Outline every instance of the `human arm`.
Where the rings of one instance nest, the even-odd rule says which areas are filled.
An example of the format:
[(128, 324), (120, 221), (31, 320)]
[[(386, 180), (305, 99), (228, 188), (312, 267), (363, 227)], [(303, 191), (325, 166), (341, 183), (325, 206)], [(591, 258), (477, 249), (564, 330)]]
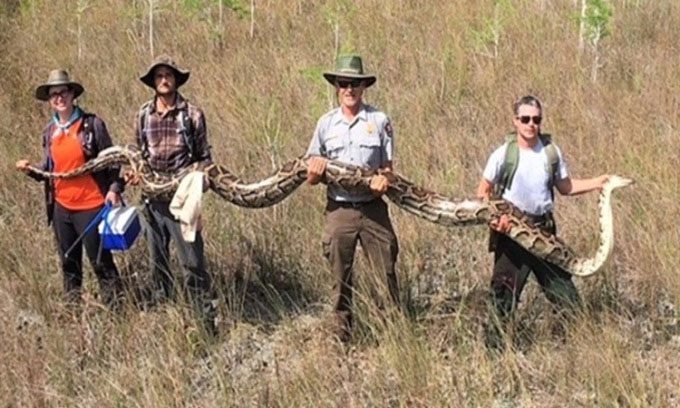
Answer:
[[(114, 206), (118, 206), (122, 203), (121, 195), (124, 190), (124, 182), (121, 173), (121, 166), (115, 166), (101, 171), (105, 180), (107, 191), (105, 195), (105, 201), (112, 204)], [(110, 147), (113, 145), (112, 140), (105, 123), (102, 119), (97, 116), (94, 116), (93, 125), (93, 129), (96, 146), (96, 152), (100, 152), (105, 149)]]
[(601, 175), (593, 178), (583, 179), (574, 179), (569, 177), (556, 181), (555, 186), (560, 193), (561, 194), (567, 196), (573, 196), (582, 194), (596, 190), (601, 190), (606, 182), (609, 180), (610, 175)]
[[(370, 182), (369, 187), (374, 196), (379, 197), (387, 191), (390, 185), (389, 179), (383, 174), (379, 174), (372, 177)], [(393, 168), (392, 167), (392, 161), (387, 161), (380, 170), (384, 173), (391, 173)]]
[(488, 200), (492, 196), (494, 185), (494, 183), (490, 181), (483, 177), (480, 182), (476, 193), (476, 197), (482, 200)]
[[(507, 143), (494, 151), (489, 158), (483, 172), (483, 174), (477, 189), (476, 198), (483, 200), (489, 200), (497, 194), (502, 194), (502, 192), (496, 192), (497, 187), (496, 184), (500, 181), (503, 171), (503, 166), (506, 154)], [(504, 234), (510, 231), (511, 225), (507, 216), (501, 215), (499, 218), (493, 219), (489, 222), (489, 227), (493, 230)]]
[[(134, 136), (133, 140), (135, 145), (142, 151), (145, 149), (141, 133), (141, 123), (140, 123), (144, 116), (145, 111), (147, 108), (146, 104), (141, 107), (141, 108), (136, 114), (134, 118)], [(132, 170), (125, 170), (123, 173), (123, 177), (124, 183), (134, 186), (138, 185), (141, 181), (139, 175)]]
[(381, 174), (372, 177), (370, 182), (369, 187), (374, 196), (379, 197), (387, 191), (390, 185), (389, 178), (384, 174), (393, 172), (394, 146), (394, 132), (389, 118), (385, 115), (384, 121), (381, 127), (381, 132), (380, 136), (381, 140), (381, 152), (380, 156), (382, 160), (380, 167)]
[(323, 117), (318, 122), (309, 146), (305, 155), (310, 158), (308, 159), (307, 178), (307, 182), (311, 185), (316, 185), (322, 181), (325, 173), (326, 164), (328, 160), (325, 156), (325, 149), (321, 140), (322, 136), (322, 130), (324, 127), (322, 124)]
[[(41, 135), (42, 141), (42, 147), (44, 154), (43, 159), (41, 163), (35, 167), (43, 171), (50, 171), (49, 158), (47, 150), (47, 138), (49, 137), (50, 125), (48, 124), (43, 130)], [(45, 181), (46, 179), (41, 175), (34, 172), (30, 169), (31, 164), (29, 160), (25, 159), (21, 159), (16, 162), (15, 166), (16, 170), (22, 172), (33, 179), (37, 181)]]
[[(488, 200), (493, 196), (494, 183), (483, 177), (482, 178), (477, 189), (476, 198), (483, 200)], [(506, 215), (502, 215), (497, 219), (492, 219), (489, 223), (490, 228), (494, 230), (502, 233), (506, 233), (510, 231), (511, 227), (509, 220)]]
[(307, 182), (311, 185), (315, 185), (322, 181), (326, 167), (327, 159), (323, 157), (319, 156), (313, 156), (309, 158), (307, 170)]
[(198, 169), (201, 170), (212, 164), (211, 147), (209, 144), (208, 139), (207, 122), (204, 113), (200, 110), (196, 108), (196, 112), (192, 112), (191, 119), (193, 122), (195, 143), (194, 162), (198, 163)]

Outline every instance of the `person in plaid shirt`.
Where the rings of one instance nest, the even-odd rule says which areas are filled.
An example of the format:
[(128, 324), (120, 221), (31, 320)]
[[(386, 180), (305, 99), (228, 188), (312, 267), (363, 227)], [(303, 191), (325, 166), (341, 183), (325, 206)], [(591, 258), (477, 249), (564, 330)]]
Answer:
[[(142, 105), (136, 117), (135, 126), (136, 141), (153, 171), (171, 174), (197, 162), (199, 169), (212, 163), (205, 118), (201, 109), (186, 100), (178, 90), (189, 78), (190, 72), (182, 69), (169, 56), (161, 56), (153, 61), (146, 73), (140, 77), (141, 82), (155, 90), (154, 98)], [(204, 243), (199, 229), (193, 242), (187, 242), (183, 239), (180, 224), (170, 212), (169, 207), (171, 197), (155, 198), (145, 197), (145, 214), (150, 226), (147, 230), (154, 290), (157, 299), (173, 298), (175, 294), (174, 280), (169, 267), (169, 241), (174, 240), (184, 273), (183, 286), (209, 334), (216, 335), (214, 298), (211, 277), (205, 270)], [(133, 176), (133, 185), (137, 182)]]

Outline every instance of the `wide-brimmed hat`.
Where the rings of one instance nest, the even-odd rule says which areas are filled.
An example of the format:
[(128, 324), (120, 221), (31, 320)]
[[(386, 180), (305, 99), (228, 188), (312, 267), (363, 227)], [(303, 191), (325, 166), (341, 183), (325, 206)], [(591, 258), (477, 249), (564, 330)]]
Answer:
[(167, 55), (163, 55), (158, 57), (152, 62), (147, 71), (140, 79), (144, 84), (154, 89), (155, 89), (154, 76), (154, 70), (160, 66), (165, 66), (171, 69), (174, 73), (177, 89), (189, 79), (190, 71), (181, 69), (173, 59)]
[(362, 58), (358, 55), (341, 55), (337, 57), (335, 70), (330, 72), (324, 72), (323, 75), (328, 82), (335, 85), (337, 78), (346, 78), (359, 79), (363, 80), (365, 86), (369, 87), (375, 83), (377, 79), (375, 75), (369, 75), (364, 73)]
[(49, 100), (49, 87), (66, 85), (72, 90), (75, 99), (85, 91), (81, 84), (71, 80), (67, 71), (58, 69), (54, 70), (50, 71), (47, 82), (37, 87), (35, 93), (35, 97), (41, 101), (45, 101)]

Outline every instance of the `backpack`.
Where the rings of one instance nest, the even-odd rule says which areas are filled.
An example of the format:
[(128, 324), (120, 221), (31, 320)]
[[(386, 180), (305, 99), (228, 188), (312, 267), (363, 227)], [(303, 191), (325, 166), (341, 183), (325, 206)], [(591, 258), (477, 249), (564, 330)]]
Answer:
[[(511, 187), (513, 179), (519, 164), (519, 147), (517, 143), (517, 137), (515, 132), (506, 136), (506, 150), (503, 164), (502, 164), (500, 173), (501, 175), (499, 182), (495, 184), (494, 192), (494, 196), (501, 197), (504, 192)], [(549, 175), (548, 185), (554, 200), (554, 193), (553, 191), (555, 180), (557, 180), (559, 168), (559, 157), (556, 146), (552, 143), (552, 138), (550, 134), (539, 134), (539, 138), (544, 146), (544, 151), (547, 156), (547, 163)]]
[[(189, 157), (192, 161), (196, 150), (193, 125), (188, 113), (188, 103), (185, 103), (185, 107), (178, 110), (178, 114), (176, 119), (177, 127), (177, 133), (181, 134), (183, 140), (189, 151)], [(139, 138), (142, 150), (142, 156), (145, 160), (149, 159), (148, 139), (147, 137), (146, 130), (153, 100), (142, 106), (139, 122)]]
[(95, 132), (95, 124), (94, 124), (96, 116), (92, 114), (88, 113), (84, 113), (83, 118), (83, 133), (84, 137), (82, 141), (82, 146), (85, 153), (86, 158), (91, 158), (96, 156), (99, 152), (99, 148), (96, 143), (94, 132)]

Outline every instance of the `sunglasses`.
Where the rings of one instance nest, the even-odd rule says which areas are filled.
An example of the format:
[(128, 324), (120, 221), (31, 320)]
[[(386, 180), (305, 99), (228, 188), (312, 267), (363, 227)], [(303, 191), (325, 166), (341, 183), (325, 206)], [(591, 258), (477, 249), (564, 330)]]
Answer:
[(53, 92), (49, 93), (49, 98), (54, 99), (58, 97), (64, 98), (65, 99), (70, 95), (71, 91), (70, 89), (64, 89), (64, 90), (57, 92)]
[(339, 88), (347, 88), (351, 86), (352, 88), (356, 88), (360, 87), (363, 83), (363, 80), (359, 79), (354, 79), (350, 80), (337, 80), (336, 83)]
[(541, 124), (542, 118), (541, 116), (517, 116), (516, 118), (523, 124), (528, 124), (532, 120), (534, 124), (539, 125)]

